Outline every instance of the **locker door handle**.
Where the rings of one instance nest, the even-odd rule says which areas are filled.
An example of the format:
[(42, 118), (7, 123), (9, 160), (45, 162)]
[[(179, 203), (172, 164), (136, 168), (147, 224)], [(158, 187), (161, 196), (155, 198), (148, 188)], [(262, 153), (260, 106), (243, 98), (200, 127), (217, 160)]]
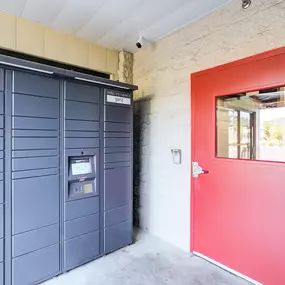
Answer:
[(198, 162), (192, 162), (192, 175), (194, 178), (198, 178), (200, 176), (198, 175), (205, 174), (209, 174), (209, 171), (204, 169), (203, 170), (201, 166), (199, 166)]

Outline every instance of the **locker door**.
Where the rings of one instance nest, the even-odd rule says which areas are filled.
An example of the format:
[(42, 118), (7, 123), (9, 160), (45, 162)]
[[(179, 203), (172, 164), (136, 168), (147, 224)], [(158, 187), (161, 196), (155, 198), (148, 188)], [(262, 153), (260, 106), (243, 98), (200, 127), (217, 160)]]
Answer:
[(17, 71), (13, 71), (12, 96), (12, 285), (18, 285), (35, 284), (54, 276), (60, 273), (59, 256), (59, 224), (60, 202), (59, 181), (59, 107), (60, 87), (59, 80), (41, 75)]

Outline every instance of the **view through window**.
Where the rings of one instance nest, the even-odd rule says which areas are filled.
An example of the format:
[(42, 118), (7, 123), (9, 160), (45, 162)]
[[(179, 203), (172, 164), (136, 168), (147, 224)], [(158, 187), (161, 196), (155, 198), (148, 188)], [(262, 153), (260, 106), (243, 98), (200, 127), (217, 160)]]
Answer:
[(216, 121), (217, 131), (217, 138), (216, 151), (217, 157), (275, 161), (285, 162), (285, 86), (280, 88), (270, 89), (240, 94), (228, 96), (217, 97), (216, 101), (217, 123)]

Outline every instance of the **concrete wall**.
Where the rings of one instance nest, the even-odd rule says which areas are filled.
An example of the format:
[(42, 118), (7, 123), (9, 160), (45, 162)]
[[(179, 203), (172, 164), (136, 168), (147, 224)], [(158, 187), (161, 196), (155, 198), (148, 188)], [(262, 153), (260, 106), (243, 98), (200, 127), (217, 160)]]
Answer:
[[(148, 107), (141, 112), (142, 132), (142, 138), (140, 152), (141, 161), (140, 182), (140, 225), (155, 235), (185, 250), (189, 250), (190, 238), (190, 100), (190, 84), (189, 77), (191, 73), (285, 45), (285, 23), (284, 19), (285, 11), (285, 0), (252, 0), (252, 6), (247, 10), (241, 10), (241, 0), (234, 0), (225, 7), (190, 25), (154, 44), (134, 54), (134, 83), (138, 85), (140, 89), (136, 96), (136, 98), (150, 96)], [(182, 165), (173, 165), (170, 148), (182, 148)]]
[(118, 65), (118, 52), (101, 47), (89, 42), (61, 33), (25, 19), (2, 12), (0, 12), (0, 47), (3, 48), (58, 61), (103, 72), (117, 75)]

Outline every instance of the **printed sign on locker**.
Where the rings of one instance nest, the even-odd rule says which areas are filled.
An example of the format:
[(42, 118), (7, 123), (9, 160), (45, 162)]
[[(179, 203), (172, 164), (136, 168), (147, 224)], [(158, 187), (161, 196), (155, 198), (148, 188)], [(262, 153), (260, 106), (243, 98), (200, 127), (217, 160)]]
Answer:
[(131, 103), (130, 94), (126, 94), (126, 93), (119, 92), (112, 90), (106, 90), (107, 100), (107, 102), (126, 105), (131, 105)]

